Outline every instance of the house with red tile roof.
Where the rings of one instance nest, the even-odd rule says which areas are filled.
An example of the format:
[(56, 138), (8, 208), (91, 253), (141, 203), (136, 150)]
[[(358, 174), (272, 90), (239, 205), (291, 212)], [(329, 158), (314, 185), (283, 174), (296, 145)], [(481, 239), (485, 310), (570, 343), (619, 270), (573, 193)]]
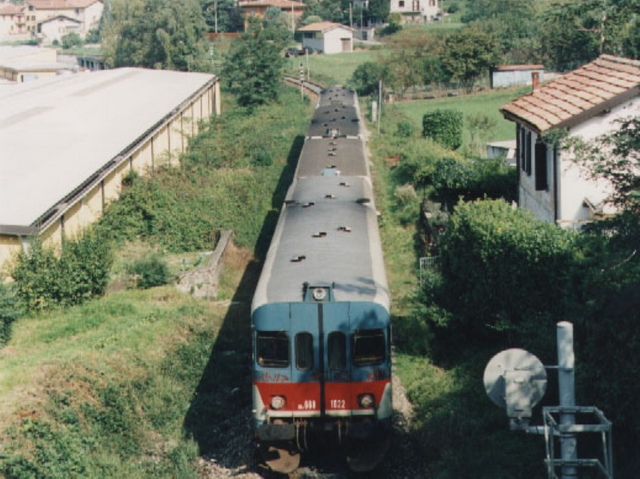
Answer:
[(633, 116), (640, 116), (640, 61), (606, 55), (602, 55), (596, 60), (541, 86), (537, 74), (533, 72), (532, 92), (499, 108), (504, 117), (516, 123), (518, 186), (519, 205), (533, 213), (537, 218), (567, 227), (577, 228), (603, 214), (614, 213), (606, 203), (611, 190), (608, 182), (589, 179), (584, 167), (578, 164), (567, 150), (557, 148), (544, 136), (555, 130), (566, 130), (568, 137), (580, 137), (587, 142), (617, 129), (617, 120)]
[(300, 1), (284, 0), (238, 0), (238, 7), (241, 9), (244, 20), (245, 30), (247, 30), (249, 18), (253, 17), (264, 18), (266, 11), (270, 8), (274, 8), (278, 9), (287, 15), (292, 31), (293, 31), (297, 22), (303, 15), (306, 5)]
[(26, 32), (26, 28), (23, 7), (9, 3), (0, 3), (0, 39), (8, 39), (12, 36), (22, 34)]

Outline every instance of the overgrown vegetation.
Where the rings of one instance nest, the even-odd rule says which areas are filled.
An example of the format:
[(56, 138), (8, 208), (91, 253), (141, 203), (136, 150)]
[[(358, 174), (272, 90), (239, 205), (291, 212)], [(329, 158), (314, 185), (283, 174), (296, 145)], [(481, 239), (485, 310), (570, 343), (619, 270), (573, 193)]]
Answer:
[[(300, 100), (298, 91), (283, 91), (284, 104), (253, 108), (250, 114), (229, 101), (228, 112), (201, 127), (200, 134), (182, 160), (182, 168), (163, 168), (146, 177), (132, 175), (126, 178), (122, 200), (112, 203), (92, 234), (73, 242), (67, 240), (60, 256), (36, 243), (18, 260), (14, 287), (0, 286), (0, 321), (2, 340), (8, 339), (11, 353), (3, 357), (3, 372), (0, 383), (3, 412), (0, 416), (0, 476), (15, 477), (196, 477), (197, 455), (228, 446), (219, 429), (223, 421), (249, 410), (250, 390), (243, 381), (250, 349), (249, 306), (258, 271), (250, 261), (253, 252), (264, 254), (301, 146), (300, 139), (308, 126), (309, 104)], [(168, 286), (154, 286), (166, 281), (172, 263), (186, 251), (210, 250), (219, 229), (233, 229), (235, 242), (245, 248), (241, 254), (233, 246), (220, 285), (220, 297), (241, 302), (232, 308), (192, 299)], [(121, 272), (138, 278), (139, 289), (126, 289), (116, 282), (109, 284), (110, 292), (101, 298), (90, 298), (99, 291), (87, 287), (94, 274), (102, 287), (106, 263), (96, 263), (107, 245), (117, 245), (118, 255), (129, 251), (127, 245), (133, 242), (147, 244), (117, 266)], [(19, 316), (21, 304), (26, 304), (33, 312)], [(211, 367), (224, 361), (226, 368)], [(259, 155), (255, 153), (257, 145), (263, 145)]]
[[(251, 28), (243, 35), (241, 39), (233, 43), (230, 50), (226, 56), (223, 71), (223, 77), (231, 92), (235, 94), (240, 105), (250, 107), (277, 101), (281, 88), (284, 59), (280, 53), (286, 44), (288, 34), (288, 30), (271, 26), (267, 18), (263, 24), (254, 21), (250, 22)], [(283, 37), (279, 32), (285, 32), (287, 37)], [(278, 9), (276, 13), (283, 14)]]
[(0, 347), (5, 346), (10, 337), (12, 323), (17, 320), (21, 312), (21, 306), (13, 288), (3, 285), (5, 284), (0, 283)]
[[(637, 368), (638, 309), (640, 278), (637, 257), (638, 220), (634, 209), (635, 189), (629, 166), (637, 165), (637, 135), (629, 135), (630, 125), (617, 134), (581, 151), (590, 153), (592, 160), (610, 158), (593, 171), (619, 179), (617, 204), (628, 206), (628, 211), (609, 222), (599, 223), (577, 234), (536, 220), (509, 204), (516, 189), (514, 172), (501, 160), (469, 159), (445, 149), (428, 140), (398, 134), (404, 118), (398, 108), (385, 108), (382, 135), (374, 135), (371, 148), (377, 154), (376, 173), (386, 187), (378, 203), (383, 210), (382, 233), (394, 302), (394, 334), (399, 355), (395, 364), (417, 412), (414, 432), (423, 454), (430, 458), (432, 478), (476, 477), (481, 478), (545, 477), (543, 439), (509, 432), (505, 415), (488, 402), (480, 385), (484, 366), (497, 351), (515, 346), (535, 353), (546, 364), (556, 363), (555, 324), (563, 319), (575, 323), (576, 351), (579, 356), (577, 396), (580, 404), (600, 406), (614, 423), (616, 476), (632, 478), (639, 465), (629, 446), (640, 431), (640, 423), (617, 406), (639, 396), (635, 383), (626, 380)], [(417, 188), (430, 218), (426, 230), (403, 214), (412, 198), (408, 184)], [(421, 271), (422, 288), (415, 286), (415, 276), (407, 273), (417, 259), (399, 255), (398, 250), (413, 251), (416, 256), (439, 255), (439, 266)], [(557, 394), (551, 381), (546, 404), (557, 404)], [(585, 458), (592, 451), (585, 445)]]
[(452, 150), (457, 150), (462, 144), (463, 118), (462, 112), (454, 110), (437, 110), (427, 113), (423, 116), (423, 137), (430, 138), (439, 143), (446, 148)]
[(94, 228), (87, 230), (76, 239), (65, 239), (60, 253), (44, 246), (40, 240), (34, 239), (28, 248), (21, 251), (11, 272), (11, 276), (15, 279), (18, 296), (29, 310), (43, 310), (58, 306), (68, 306), (80, 304), (104, 293), (109, 280), (109, 273), (113, 258), (112, 244)]

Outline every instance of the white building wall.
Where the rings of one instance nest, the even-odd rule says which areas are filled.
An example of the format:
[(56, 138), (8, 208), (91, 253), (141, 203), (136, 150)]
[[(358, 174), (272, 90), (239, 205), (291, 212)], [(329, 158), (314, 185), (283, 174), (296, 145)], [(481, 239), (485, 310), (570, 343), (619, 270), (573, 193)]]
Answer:
[[(595, 181), (588, 178), (588, 172), (574, 161), (567, 151), (561, 151), (558, 155), (558, 160), (554, 163), (552, 147), (547, 150), (547, 180), (548, 188), (544, 190), (536, 190), (535, 175), (535, 156), (532, 152), (532, 171), (530, 176), (519, 166), (519, 203), (521, 207), (533, 213), (535, 217), (543, 221), (555, 222), (554, 207), (556, 199), (555, 188), (560, 192), (557, 196), (558, 224), (567, 227), (578, 227), (585, 222), (591, 220), (592, 212), (585, 203), (585, 198), (595, 205), (602, 203), (611, 193), (611, 185), (605, 180)], [(589, 141), (617, 128), (616, 120), (627, 117), (640, 115), (640, 96), (613, 109), (605, 116), (599, 115), (569, 130), (569, 137), (577, 137)], [(531, 132), (531, 151), (535, 151), (536, 134)], [(558, 185), (554, 184), (557, 178)]]
[(97, 2), (84, 9), (79, 17), (79, 18), (83, 23), (83, 31), (85, 34), (94, 29), (97, 29), (103, 12), (104, 6), (102, 2)]
[[(326, 54), (332, 54), (336, 53), (349, 52), (353, 51), (353, 32), (351, 29), (338, 27), (323, 32), (313, 32), (314, 37), (311, 38), (304, 36), (302, 42), (302, 46), (311, 50), (317, 51), (321, 51)], [(347, 39), (347, 44), (346, 49), (343, 49), (343, 39)], [(309, 35), (310, 32), (305, 32), (305, 35)]]
[(41, 32), (47, 43), (51, 43), (55, 40), (61, 42), (62, 37), (70, 33), (77, 33), (82, 36), (81, 24), (75, 21), (63, 17), (59, 17), (45, 22), (41, 24)]
[(341, 28), (337, 28), (332, 30), (325, 33), (325, 53), (339, 53), (343, 52), (343, 48), (342, 39), (348, 39), (349, 43), (348, 51), (352, 51), (352, 47), (353, 35), (351, 31)]
[(19, 26), (18, 28), (17, 23), (18, 19), (22, 17), (14, 14), (2, 13), (0, 10), (0, 38), (7, 38), (11, 35), (15, 34), (20, 33)]
[(440, 12), (439, 0), (391, 0), (390, 5), (390, 13), (401, 13), (405, 18), (405, 22), (412, 23), (424, 23), (435, 20), (434, 19)]
[[(597, 181), (589, 180), (585, 169), (573, 162), (571, 157), (564, 155), (562, 163), (562, 169), (560, 183), (562, 202), (560, 206), (561, 210), (561, 218), (562, 222), (585, 221), (589, 220), (589, 210), (584, 204), (584, 199), (587, 198), (596, 205), (604, 201), (612, 192), (610, 183), (603, 180)], [(640, 116), (640, 96), (612, 109), (610, 113), (605, 116), (597, 116), (570, 130), (570, 137), (580, 137), (588, 142), (618, 128), (616, 121), (626, 117), (635, 116)]]

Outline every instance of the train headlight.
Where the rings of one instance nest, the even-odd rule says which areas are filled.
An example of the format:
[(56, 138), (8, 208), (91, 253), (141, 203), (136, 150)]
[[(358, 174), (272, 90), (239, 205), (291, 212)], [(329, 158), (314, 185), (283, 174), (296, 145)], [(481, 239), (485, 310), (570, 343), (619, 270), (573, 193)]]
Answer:
[(364, 394), (359, 396), (359, 403), (360, 407), (365, 408), (370, 408), (374, 407), (375, 402), (372, 394)]
[(271, 400), (271, 408), (275, 410), (277, 410), (281, 409), (285, 406), (286, 402), (285, 398), (281, 396), (273, 396)]
[(327, 293), (327, 289), (318, 287), (313, 289), (313, 298), (317, 301), (321, 301), (325, 300)]

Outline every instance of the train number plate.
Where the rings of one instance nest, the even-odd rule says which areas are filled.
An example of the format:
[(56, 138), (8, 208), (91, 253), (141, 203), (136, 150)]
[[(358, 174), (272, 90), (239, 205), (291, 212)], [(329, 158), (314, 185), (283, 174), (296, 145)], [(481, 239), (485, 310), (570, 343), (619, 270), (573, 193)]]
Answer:
[(331, 399), (330, 402), (330, 407), (333, 409), (345, 409), (346, 405), (346, 401), (343, 399)]
[(316, 400), (304, 400), (304, 402), (303, 403), (298, 405), (298, 409), (301, 410), (313, 410), (317, 409)]

